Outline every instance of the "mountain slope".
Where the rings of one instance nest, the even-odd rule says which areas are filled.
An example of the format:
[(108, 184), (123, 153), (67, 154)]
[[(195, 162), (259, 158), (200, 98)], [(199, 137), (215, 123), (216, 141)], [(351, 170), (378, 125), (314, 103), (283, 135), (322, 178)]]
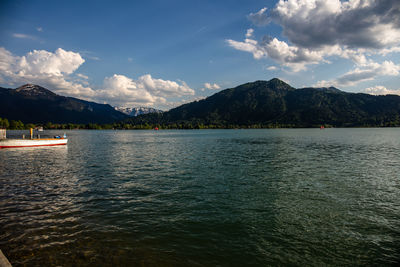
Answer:
[(173, 109), (166, 113), (166, 119), (174, 121), (203, 119), (205, 124), (214, 123), (249, 124), (258, 123), (259, 121), (272, 120), (278, 117), (286, 111), (286, 104), (284, 101), (284, 96), (295, 89), (289, 85), (278, 79), (273, 79), (267, 82), (263, 81), (258, 81), (251, 83), (244, 84), (232, 89), (226, 89), (203, 100), (196, 102), (187, 104)]
[(15, 89), (10, 89), (0, 88), (0, 117), (8, 118), (10, 120), (20, 120), (26, 123), (44, 123), (48, 122), (57, 123), (110, 123), (127, 118), (128, 116), (116, 110), (109, 105), (96, 103), (82, 100), (76, 98), (60, 96), (42, 87), (35, 85), (28, 84)]
[(236, 126), (245, 127), (250, 126), (273, 127), (277, 126), (294, 127), (313, 127), (323, 124), (327, 124), (339, 127), (344, 126), (400, 126), (400, 96), (391, 95), (383, 96), (376, 96), (365, 94), (346, 93), (335, 88), (310, 88), (296, 89), (278, 79), (273, 79), (269, 81), (258, 81), (241, 85), (237, 87), (224, 90), (205, 99), (180, 106), (162, 114), (151, 114), (139, 116), (128, 120), (134, 124), (147, 124), (175, 125), (181, 124), (192, 125), (215, 125), (219, 127), (227, 127)]

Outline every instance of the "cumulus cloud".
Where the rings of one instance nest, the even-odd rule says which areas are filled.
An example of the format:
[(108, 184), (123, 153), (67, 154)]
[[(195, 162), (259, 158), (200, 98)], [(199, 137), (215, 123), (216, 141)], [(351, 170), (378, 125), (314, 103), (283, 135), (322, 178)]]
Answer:
[(160, 105), (168, 106), (169, 101), (175, 101), (183, 96), (192, 96), (195, 92), (183, 81), (173, 81), (153, 78), (150, 74), (144, 75), (135, 80), (125, 76), (116, 74), (110, 77), (105, 77), (103, 87), (96, 90), (90, 87), (87, 81), (89, 77), (80, 73), (76, 73), (77, 70), (85, 61), (79, 53), (64, 50), (60, 47), (54, 52), (50, 52), (43, 50), (34, 50), (23, 56), (16, 56), (4, 48), (0, 47), (0, 82), (15, 86), (19, 86), (25, 83), (34, 83), (48, 88), (59, 94), (76, 97), (88, 100), (105, 102), (113, 105), (122, 106), (130, 105), (134, 106), (139, 105), (145, 105), (149, 106)]
[(324, 87), (331, 86), (342, 87), (349, 86), (353, 86), (361, 82), (372, 80), (378, 76), (398, 76), (400, 73), (400, 65), (397, 65), (391, 61), (385, 61), (381, 63), (371, 61), (354, 69), (333, 80), (329, 81), (320, 81), (315, 85)]
[(27, 55), (21, 57), (19, 61), (18, 66), (19, 75), (23, 76), (26, 75), (32, 75), (32, 76), (44, 74), (47, 75), (61, 76), (64, 74), (70, 74), (74, 72), (81, 65), (86, 61), (77, 53), (70, 51), (66, 51), (60, 48), (58, 48), (54, 53), (43, 50), (35, 50), (32, 52), (27, 53)]
[(34, 50), (21, 57), (14, 55), (4, 48), (0, 48), (0, 76), (3, 81), (11, 85), (20, 85), (26, 83), (35, 83), (52, 89), (57, 93), (65, 94), (89, 99), (94, 96), (95, 92), (91, 88), (75, 82), (70, 79), (70, 75), (86, 61), (79, 54), (71, 51), (66, 51), (60, 48), (53, 53), (43, 50)]
[(386, 95), (390, 94), (395, 95), (400, 95), (400, 89), (394, 90), (390, 90), (383, 86), (373, 86), (375, 87), (370, 87), (365, 89), (364, 92), (368, 94), (377, 95)]
[(204, 83), (204, 88), (210, 90), (217, 90), (221, 88), (218, 84), (214, 83), (215, 84), (208, 83)]
[(113, 76), (104, 78), (104, 89), (98, 91), (99, 98), (105, 100), (114, 105), (135, 106), (139, 105), (152, 106), (155, 104), (167, 104), (167, 98), (176, 97), (181, 97), (187, 95), (194, 95), (194, 90), (189, 87), (186, 83), (182, 81), (178, 82), (153, 78), (150, 74), (143, 75), (136, 80), (130, 78), (123, 75), (114, 74)]
[(285, 66), (290, 68), (294, 71), (304, 70), (308, 64), (318, 64), (322, 62), (329, 62), (324, 59), (324, 55), (331, 54), (329, 55), (337, 54), (338, 51), (330, 48), (317, 51), (315, 51), (290, 45), (283, 41), (278, 40), (277, 38), (272, 38), (267, 36), (260, 42), (253, 39), (247, 38), (242, 42), (229, 39), (225, 41), (235, 49), (251, 53), (255, 59), (259, 59), (268, 57)]
[(334, 56), (349, 59), (357, 65), (362, 65), (368, 62), (367, 55), (379, 54), (384, 56), (390, 53), (400, 52), (400, 0), (350, 0), (346, 1), (334, 0), (280, 0), (273, 9), (269, 10), (265, 7), (254, 13), (248, 14), (248, 18), (255, 26), (264, 26), (270, 23), (274, 23), (280, 26), (287, 41), (281, 40), (267, 36), (258, 41), (252, 38), (255, 31), (247, 32), (244, 41), (226, 40), (228, 45), (238, 50), (251, 53), (255, 59), (270, 58), (285, 67), (289, 67), (294, 71), (305, 70), (309, 64), (331, 63), (330, 58)]
[(366, 48), (382, 48), (400, 43), (400, 2), (397, 0), (363, 0), (365, 1), (355, 0), (344, 1), (336, 0), (288, 0), (286, 1), (280, 0), (271, 12), (268, 17), (283, 28), (284, 35), (287, 36), (291, 43), (301, 47), (319, 47), (336, 44), (347, 47)]

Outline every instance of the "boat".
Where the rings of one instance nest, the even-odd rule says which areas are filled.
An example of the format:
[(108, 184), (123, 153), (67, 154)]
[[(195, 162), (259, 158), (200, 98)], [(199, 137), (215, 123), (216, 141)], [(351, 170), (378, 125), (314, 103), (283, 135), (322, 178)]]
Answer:
[(67, 145), (68, 139), (67, 140), (65, 133), (63, 137), (57, 136), (53, 138), (40, 138), (39, 134), (36, 139), (35, 137), (34, 139), (32, 128), (31, 131), (31, 138), (27, 139), (24, 138), (20, 139), (7, 139), (6, 137), (5, 130), (1, 128), (0, 133), (0, 149), (5, 148), (16, 148), (29, 147), (33, 147), (52, 146)]

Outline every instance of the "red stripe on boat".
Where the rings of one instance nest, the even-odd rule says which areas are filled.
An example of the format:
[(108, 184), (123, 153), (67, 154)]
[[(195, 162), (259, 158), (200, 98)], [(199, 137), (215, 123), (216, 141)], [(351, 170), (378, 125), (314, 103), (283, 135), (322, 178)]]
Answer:
[(0, 146), (0, 148), (15, 148), (28, 147), (32, 147), (47, 146), (52, 146), (63, 145), (67, 145), (67, 143), (62, 143), (58, 144), (51, 144), (35, 145), (19, 146)]

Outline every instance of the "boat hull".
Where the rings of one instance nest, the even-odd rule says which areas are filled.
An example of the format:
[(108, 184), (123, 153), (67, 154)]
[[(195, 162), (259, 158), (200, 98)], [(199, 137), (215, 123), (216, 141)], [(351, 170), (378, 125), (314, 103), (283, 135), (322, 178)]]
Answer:
[(31, 147), (52, 146), (66, 145), (68, 141), (68, 139), (8, 139), (4, 140), (0, 140), (0, 149), (3, 148), (14, 148)]

